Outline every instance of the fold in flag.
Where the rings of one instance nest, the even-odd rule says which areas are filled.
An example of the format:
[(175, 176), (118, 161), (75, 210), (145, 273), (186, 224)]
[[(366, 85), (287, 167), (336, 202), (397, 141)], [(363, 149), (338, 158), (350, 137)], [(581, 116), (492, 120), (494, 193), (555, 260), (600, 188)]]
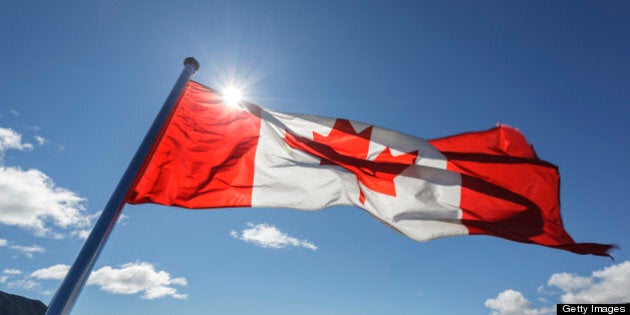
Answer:
[(532, 243), (578, 253), (607, 256), (612, 246), (592, 243), (575, 243), (563, 227), (559, 204), (559, 177), (557, 167), (538, 158), (522, 134), (513, 128), (501, 126), (485, 131), (467, 133), (429, 141), (375, 126), (353, 121), (308, 115), (280, 113), (247, 103), (234, 107), (224, 105), (218, 92), (190, 80), (162, 130), (127, 196), (128, 204), (151, 203), (188, 208), (259, 207), (276, 207), (309, 210), (321, 209), (336, 205), (353, 205), (363, 209), (386, 225), (415, 240), (422, 241), (457, 235), (485, 234), (523, 243)]

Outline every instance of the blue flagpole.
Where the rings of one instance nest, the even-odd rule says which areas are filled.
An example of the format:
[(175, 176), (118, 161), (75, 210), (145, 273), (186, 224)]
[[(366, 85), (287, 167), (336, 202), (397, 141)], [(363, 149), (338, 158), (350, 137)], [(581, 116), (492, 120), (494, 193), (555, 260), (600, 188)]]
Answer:
[(89, 275), (114, 226), (125, 203), (126, 196), (136, 176), (166, 120), (189, 80), (199, 68), (199, 64), (193, 57), (189, 57), (184, 60), (184, 68), (138, 149), (136, 152), (99, 218), (66, 276), (49, 304), (46, 315), (62, 315), (69, 314)]

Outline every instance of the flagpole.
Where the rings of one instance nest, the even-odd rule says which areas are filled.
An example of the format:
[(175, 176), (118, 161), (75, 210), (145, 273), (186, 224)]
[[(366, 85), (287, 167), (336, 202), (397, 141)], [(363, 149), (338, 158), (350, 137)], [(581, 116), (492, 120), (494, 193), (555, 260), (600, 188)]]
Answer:
[(114, 191), (69, 271), (51, 301), (45, 315), (64, 315), (70, 312), (109, 236), (125, 203), (126, 196), (136, 176), (166, 120), (189, 80), (199, 68), (199, 64), (193, 57), (189, 57), (184, 60), (184, 68), (143, 140)]

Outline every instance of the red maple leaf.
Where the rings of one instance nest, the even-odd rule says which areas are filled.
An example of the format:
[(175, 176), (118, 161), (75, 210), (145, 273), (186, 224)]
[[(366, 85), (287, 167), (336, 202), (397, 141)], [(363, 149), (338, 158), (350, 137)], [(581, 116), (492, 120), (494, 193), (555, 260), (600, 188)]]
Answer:
[[(349, 121), (344, 119), (337, 119), (330, 133), (326, 136), (313, 132), (313, 140), (293, 134), (286, 129), (284, 140), (290, 147), (301, 150), (321, 159), (320, 165), (338, 165), (355, 174), (358, 181), (371, 190), (391, 196), (396, 196), (396, 190), (394, 182), (394, 178), (415, 162), (418, 154), (418, 150), (397, 156), (393, 156), (388, 146), (373, 160), (367, 160), (371, 135), (373, 127), (371, 126), (358, 133), (354, 129)], [(359, 201), (364, 204), (365, 198), (363, 191), (359, 185), (360, 192)]]

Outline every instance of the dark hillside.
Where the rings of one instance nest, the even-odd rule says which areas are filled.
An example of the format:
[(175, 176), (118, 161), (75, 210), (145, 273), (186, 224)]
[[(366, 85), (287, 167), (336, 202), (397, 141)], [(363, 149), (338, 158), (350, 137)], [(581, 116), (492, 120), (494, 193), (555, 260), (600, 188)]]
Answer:
[(29, 299), (21, 296), (10, 294), (0, 291), (0, 315), (41, 315), (45, 313), (47, 306), (38, 300)]

